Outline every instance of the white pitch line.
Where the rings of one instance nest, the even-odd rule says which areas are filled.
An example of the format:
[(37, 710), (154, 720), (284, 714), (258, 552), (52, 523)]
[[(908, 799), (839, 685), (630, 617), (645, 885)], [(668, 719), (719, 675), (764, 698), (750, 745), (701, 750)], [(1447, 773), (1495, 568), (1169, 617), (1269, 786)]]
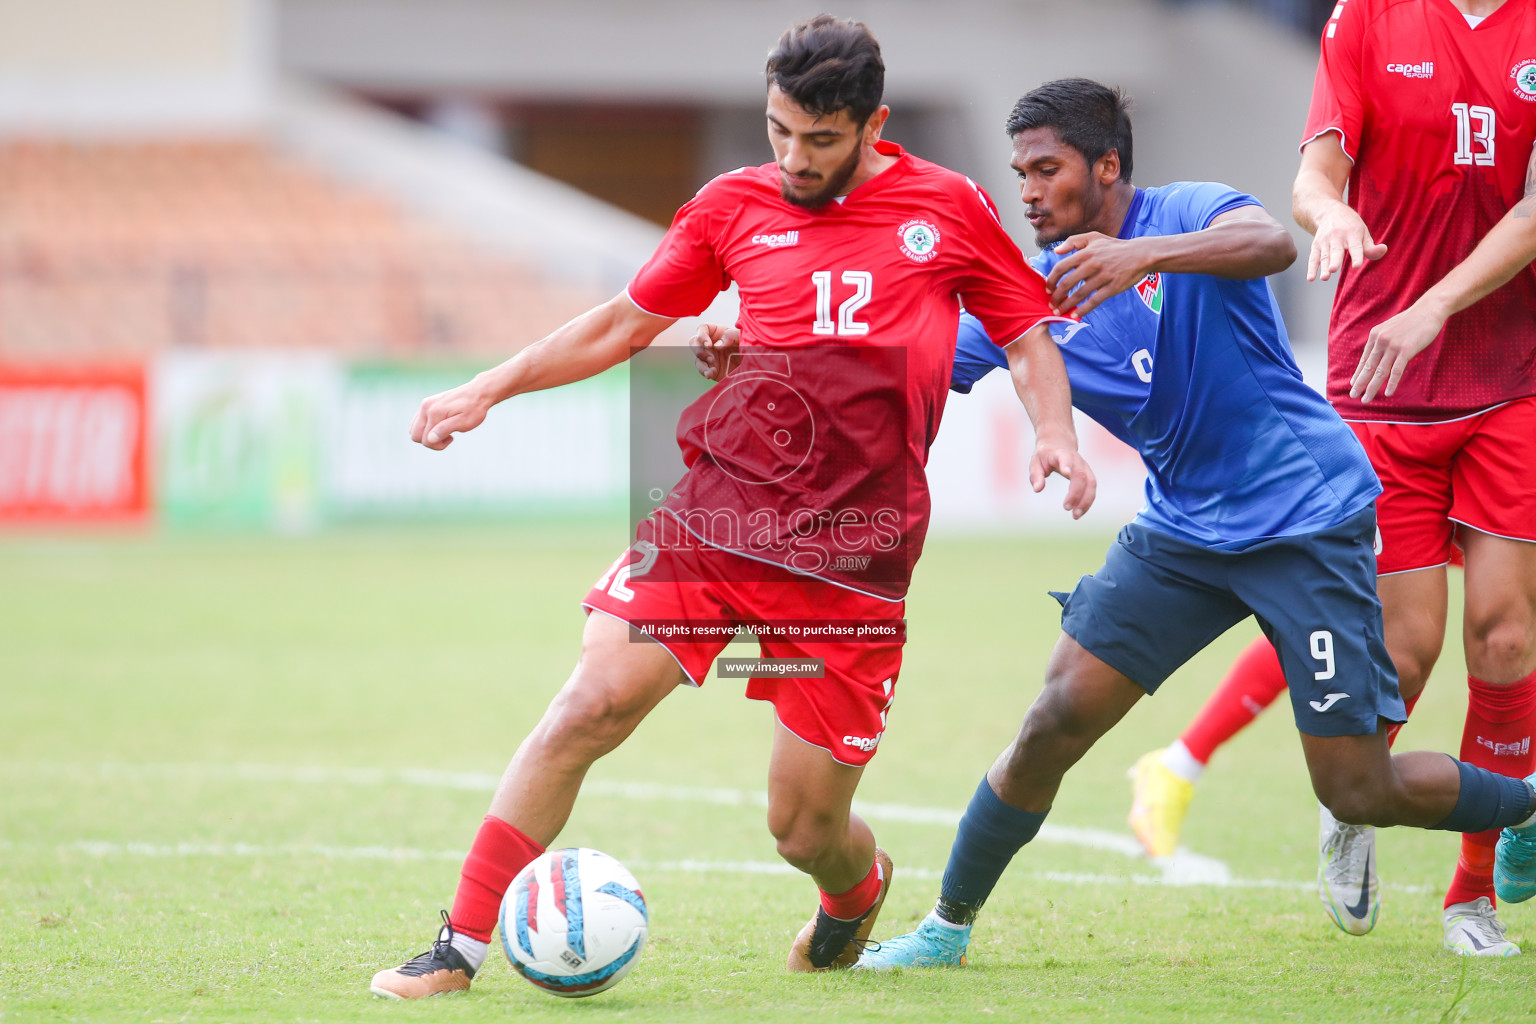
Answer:
[[(153, 859), (224, 858), (266, 859), (291, 857), (349, 861), (462, 862), (465, 851), (372, 846), (350, 847), (326, 844), (172, 843), (124, 842), (103, 840), (82, 840), (53, 847), (43, 844), (0, 841), (0, 851), (47, 850), (55, 854), (82, 854), (102, 859), (140, 857)], [(783, 861), (631, 860), (625, 862), (633, 871), (665, 873), (790, 876), (802, 873)], [(1116, 875), (1100, 873), (1010, 870), (1008, 876), (1058, 884), (1097, 886), (1102, 888), (1167, 885), (1161, 877), (1142, 874)], [(1229, 878), (1213, 887), (1311, 892), (1315, 883), (1289, 880)], [(943, 870), (903, 865), (899, 870), (904, 879), (941, 880)], [(1429, 886), (1385, 885), (1391, 891), (1420, 894), (1432, 891)]]
[(266, 845), (243, 843), (204, 843), (184, 842), (169, 844), (83, 840), (59, 847), (59, 852), (77, 852), (100, 858), (111, 858), (124, 856), (158, 858), (231, 857), (265, 859), (287, 856), (342, 860), (446, 861), (462, 862), (464, 851), (432, 851), (409, 848), (376, 846), (346, 847), (327, 844), (292, 844)]
[[(59, 854), (76, 853), (104, 859), (139, 857), (158, 859), (181, 858), (240, 858), (313, 857), (322, 859), (373, 861), (463, 861), (464, 851), (369, 846), (346, 847), (323, 844), (295, 844), (201, 843), (185, 842), (164, 844), (94, 840), (82, 840), (54, 848)], [(630, 870), (666, 873), (753, 875), (800, 875), (801, 871), (783, 862), (686, 860), (626, 860)], [(1164, 884), (1160, 878), (1148, 875), (1120, 875), (1043, 871), (1017, 873), (1023, 877), (1056, 883), (1105, 887)], [(1311, 891), (1312, 883), (1271, 880), (1230, 879), (1220, 887), (1281, 889)], [(942, 870), (904, 865), (899, 869), (903, 878), (927, 880), (942, 879)], [(0, 849), (16, 850), (39, 844), (0, 843)]]
[[(252, 764), (114, 764), (0, 763), (0, 774), (87, 775), (110, 779), (155, 780), (219, 780), (266, 783), (342, 784), (373, 787), (395, 785), (482, 792), (493, 791), (500, 778), (487, 773), (412, 769), (368, 769)], [(1171, 857), (1148, 860), (1134, 836), (1104, 830), (1047, 823), (1042, 826), (1036, 841), (1081, 847), (1116, 853), (1158, 870), (1158, 875), (1136, 874), (1127, 877), (1040, 871), (1034, 877), (1054, 881), (1080, 880), (1094, 884), (1148, 884), (1250, 888), (1311, 888), (1312, 882), (1235, 879), (1226, 863), (1181, 848)], [(583, 794), (638, 800), (735, 806), (767, 807), (767, 795), (762, 791), (635, 782), (592, 780), (583, 785)], [(868, 820), (955, 827), (962, 812), (947, 808), (855, 801), (852, 809)], [(679, 861), (657, 863), (669, 865), (768, 865), (741, 869), (753, 873), (795, 872), (793, 868), (773, 862), (725, 862)], [(463, 857), (408, 850), (395, 859), (453, 859)], [(390, 859), (389, 847), (341, 848), (374, 851), (351, 859)], [(258, 850), (314, 853), (326, 847), (249, 847)], [(1403, 886), (1398, 891), (1415, 891), (1424, 887)]]
[[(37, 763), (28, 765), (0, 765), (0, 773), (16, 769), (44, 774), (71, 774), (83, 772), (110, 779), (157, 780), (224, 780), (246, 782), (360, 785), (370, 787), (396, 785), (481, 792), (494, 790), (499, 777), (485, 773), (440, 771), (424, 769), (367, 769), (251, 764), (135, 764), (109, 763), (96, 766)], [(1148, 861), (1134, 836), (1102, 830), (1047, 823), (1043, 825), (1035, 841), (1068, 845), (1113, 852), (1156, 868), (1164, 885), (1226, 885), (1232, 880), (1231, 871), (1224, 862), (1180, 849), (1171, 857)], [(762, 791), (635, 782), (592, 780), (583, 785), (584, 794), (638, 800), (735, 806), (767, 807), (767, 795)], [(955, 827), (963, 813), (954, 809), (855, 801), (852, 808), (867, 820)]]
[[(286, 856), (341, 860), (439, 861), (460, 863), (466, 851), (367, 846), (345, 847), (323, 844), (286, 844), (278, 845), (198, 843), (163, 844), (83, 840), (53, 848), (59, 853), (81, 853), (105, 859), (127, 856), (155, 858), (222, 857), (268, 858)], [(633, 871), (667, 873), (790, 876), (802, 875), (801, 871), (782, 861), (641, 860), (635, 858), (624, 862)], [(1161, 877), (1142, 874), (1117, 875), (1100, 873), (1010, 870), (1007, 876), (1060, 884), (1105, 887), (1170, 885)], [(1254, 889), (1306, 892), (1315, 892), (1315, 882), (1278, 879), (1246, 879), (1230, 877), (1221, 883), (1184, 882), (1177, 885), (1208, 885), (1219, 888)], [(940, 869), (902, 865), (899, 871), (903, 878), (938, 881), (945, 873)], [(1388, 891), (1415, 894), (1439, 892), (1428, 886), (1383, 884)], [(42, 844), (18, 844), (0, 841), (0, 849), (14, 850)]]
[[(1117, 853), (1159, 868), (1162, 884), (1179, 885), (1200, 884), (1220, 886), (1230, 882), (1232, 875), (1224, 862), (1180, 849), (1171, 857), (1148, 861), (1139, 842), (1132, 836), (1096, 829), (1045, 823), (1040, 830), (1035, 841), (1077, 846)], [(641, 800), (656, 800), (767, 807), (767, 794), (757, 791), (634, 783), (594, 781), (584, 785), (584, 792)], [(956, 827), (963, 813), (953, 809), (855, 801), (852, 810), (868, 820)]]

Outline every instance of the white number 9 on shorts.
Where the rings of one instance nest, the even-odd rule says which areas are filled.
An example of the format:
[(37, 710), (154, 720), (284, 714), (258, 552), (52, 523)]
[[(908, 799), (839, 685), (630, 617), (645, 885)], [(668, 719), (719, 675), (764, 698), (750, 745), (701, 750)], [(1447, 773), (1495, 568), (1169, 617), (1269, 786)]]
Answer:
[(1316, 630), (1310, 636), (1311, 654), (1314, 659), (1324, 663), (1325, 667), (1314, 673), (1314, 680), (1321, 681), (1332, 679), (1335, 674), (1335, 662), (1332, 632), (1327, 630)]

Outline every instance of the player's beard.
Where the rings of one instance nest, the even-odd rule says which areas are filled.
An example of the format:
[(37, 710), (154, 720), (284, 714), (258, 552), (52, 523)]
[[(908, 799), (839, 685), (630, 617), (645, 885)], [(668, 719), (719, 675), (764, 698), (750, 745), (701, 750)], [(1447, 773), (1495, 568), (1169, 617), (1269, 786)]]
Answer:
[(1043, 252), (1069, 237), (1069, 233), (1058, 229), (1048, 234), (1044, 232), (1036, 232), (1034, 239), (1036, 247)]
[(1035, 242), (1037, 248), (1044, 251), (1060, 243), (1069, 237), (1092, 230), (1087, 226), (1096, 220), (1104, 205), (1103, 197), (1096, 189), (1088, 188), (1083, 191), (1079, 200), (1078, 227), (1055, 226), (1048, 235), (1045, 231), (1036, 231)]
[(785, 177), (781, 166), (781, 196), (787, 202), (800, 207), (814, 209), (824, 206), (835, 198), (842, 192), (857, 170), (862, 154), (862, 145), (855, 147), (849, 158), (828, 176), (824, 185), (812, 193), (794, 192)]

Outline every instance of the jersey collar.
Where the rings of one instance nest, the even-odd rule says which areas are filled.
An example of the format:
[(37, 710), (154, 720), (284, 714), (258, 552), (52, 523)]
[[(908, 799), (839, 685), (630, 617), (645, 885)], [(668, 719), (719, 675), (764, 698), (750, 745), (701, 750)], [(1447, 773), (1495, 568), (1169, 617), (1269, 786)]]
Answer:
[(1435, 4), (1440, 10), (1445, 19), (1453, 24), (1457, 30), (1469, 32), (1481, 32), (1488, 24), (1498, 19), (1498, 24), (1502, 24), (1502, 17), (1506, 9), (1520, 6), (1519, 0), (1508, 0), (1490, 15), (1485, 16), (1475, 29), (1469, 25), (1462, 11), (1448, 0), (1434, 0)]
[(874, 147), (878, 154), (896, 157), (896, 161), (889, 167), (863, 183), (844, 196), (841, 202), (833, 201), (822, 207), (822, 212), (834, 213), (860, 201), (865, 197), (882, 190), (906, 175), (911, 169), (912, 159), (900, 145), (880, 139)]
[(1134, 237), (1134, 231), (1141, 206), (1143, 202), (1144, 192), (1140, 187), (1136, 187), (1131, 204), (1127, 208), (1121, 227), (1117, 236), (1120, 239), (1128, 239)]

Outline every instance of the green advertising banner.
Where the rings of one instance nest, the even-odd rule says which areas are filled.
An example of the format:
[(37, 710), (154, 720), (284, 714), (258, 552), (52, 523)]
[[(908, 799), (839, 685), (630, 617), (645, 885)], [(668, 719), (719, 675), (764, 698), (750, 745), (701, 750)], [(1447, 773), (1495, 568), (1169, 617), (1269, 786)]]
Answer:
[(171, 352), (157, 365), (152, 393), (157, 431), (156, 459), (160, 514), (168, 525), (304, 531), (318, 525), (325, 518), (324, 482), (320, 476), (321, 454), (340, 371), (333, 359), (320, 355)]
[(457, 436), (449, 448), (438, 453), (411, 442), (407, 430), (423, 398), (465, 382), (475, 373), (472, 367), (437, 369), (382, 364), (353, 366), (341, 374), (334, 431), (325, 448), (325, 475), (332, 514), (339, 518), (373, 518), (408, 515), (529, 516), (600, 514), (622, 509), (627, 478), (627, 374), (622, 366), (588, 381), (520, 396), (495, 408), (477, 430)]
[(172, 352), (156, 368), (154, 388), (159, 505), (163, 520), (172, 526), (299, 531), (338, 521), (431, 517), (518, 518), (614, 513), (623, 510), (627, 479), (628, 391), (625, 367), (564, 388), (522, 396), (493, 410), (483, 425), (438, 453), (410, 442), (407, 429), (422, 399), (470, 379), (477, 367), (427, 367), (392, 364), (347, 364), (325, 354)]

